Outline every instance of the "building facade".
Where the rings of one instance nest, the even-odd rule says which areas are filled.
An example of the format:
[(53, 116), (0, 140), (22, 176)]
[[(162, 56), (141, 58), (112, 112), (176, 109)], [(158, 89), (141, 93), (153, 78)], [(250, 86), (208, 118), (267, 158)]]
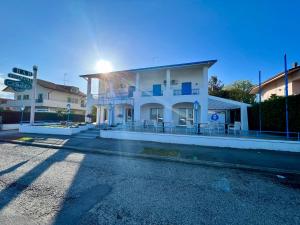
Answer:
[[(286, 73), (282, 72), (278, 74), (263, 82), (262, 81), (261, 88), (261, 97), (262, 101), (269, 99), (272, 95), (281, 96), (285, 96), (285, 74)], [(288, 69), (288, 94), (291, 95), (296, 95), (300, 94), (300, 67), (296, 64), (295, 64), (292, 69)], [(258, 94), (259, 92), (259, 86), (257, 86), (252, 89), (250, 93), (253, 94)]]
[[(64, 110), (67, 108), (67, 104), (70, 104), (71, 112), (77, 114), (84, 115), (85, 111), (86, 95), (80, 91), (78, 87), (56, 84), (43, 80), (39, 79), (37, 80), (36, 99), (36, 112), (46, 112), (55, 113), (60, 110)], [(14, 92), (11, 88), (7, 87), (2, 91), (14, 93), (14, 99), (8, 100), (4, 103), (0, 104), (0, 108), (12, 110), (16, 111), (20, 111), (20, 109), (23, 105), (25, 107), (25, 111), (30, 110), (32, 90), (27, 90), (23, 92)]]
[[(230, 116), (229, 111), (233, 109), (240, 109), (242, 127), (243, 131), (248, 129), (247, 104), (208, 95), (208, 70), (217, 61), (215, 60), (197, 62), (162, 66), (145, 68), (94, 74), (81, 75), (87, 82), (87, 100), (86, 115), (90, 114), (93, 106), (97, 106), (97, 123), (107, 123), (111, 125), (123, 124), (129, 122), (143, 122), (151, 121), (172, 123), (177, 126), (189, 126), (198, 123), (207, 123), (211, 121), (228, 122)], [(98, 84), (98, 93), (91, 94), (91, 89), (92, 79), (96, 79)]]

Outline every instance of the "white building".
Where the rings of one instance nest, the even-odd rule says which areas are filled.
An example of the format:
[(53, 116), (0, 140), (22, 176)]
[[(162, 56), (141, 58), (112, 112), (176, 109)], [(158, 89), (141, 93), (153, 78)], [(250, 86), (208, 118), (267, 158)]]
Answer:
[[(170, 122), (178, 126), (186, 126), (195, 122), (206, 123), (212, 120), (226, 123), (231, 122), (229, 112), (233, 109), (240, 109), (241, 124), (242, 130), (248, 130), (247, 104), (208, 95), (208, 70), (217, 60), (211, 60), (205, 61), (163, 66), (145, 68), (94, 74), (81, 75), (87, 82), (87, 94), (86, 115), (90, 114), (93, 106), (97, 106), (97, 123), (122, 124), (132, 121), (145, 121)], [(98, 94), (92, 94), (91, 90), (92, 79), (98, 79)], [(195, 109), (194, 105), (195, 101), (199, 103), (199, 109)], [(87, 116), (86, 120), (90, 120)]]
[[(70, 104), (72, 113), (76, 114), (85, 115), (85, 109), (86, 95), (80, 91), (78, 87), (57, 84), (43, 80), (37, 78), (36, 101), (36, 112), (51, 112), (55, 113), (59, 110), (63, 110), (67, 108), (67, 104)], [(25, 110), (30, 110), (32, 90), (27, 90), (23, 92), (16, 92), (9, 87), (7, 87), (2, 91), (6, 92), (10, 92), (14, 94), (14, 100), (8, 100), (4, 103), (0, 104), (0, 108), (4, 109), (8, 109), (12, 110), (19, 111), (22, 106), (25, 106)]]

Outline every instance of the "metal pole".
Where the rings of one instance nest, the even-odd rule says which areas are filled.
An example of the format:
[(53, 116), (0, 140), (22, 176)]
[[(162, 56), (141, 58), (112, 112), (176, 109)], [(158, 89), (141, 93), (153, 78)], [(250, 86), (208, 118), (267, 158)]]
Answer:
[(22, 126), (23, 120), (23, 111), (25, 110), (22, 110), (21, 115), (21, 121), (20, 122)]
[(259, 129), (261, 134), (262, 128), (262, 122), (261, 107), (261, 91), (262, 93), (261, 86), (261, 71), (259, 71)]
[(285, 53), (284, 58), (285, 74), (285, 103), (286, 119), (286, 135), (288, 139), (289, 137), (289, 126), (288, 122), (289, 124), (288, 109), (288, 77), (287, 62), (287, 58)]
[(38, 67), (34, 65), (33, 68), (33, 77), (32, 90), (31, 103), (30, 120), (30, 125), (33, 125), (34, 123), (35, 111), (36, 95), (36, 89), (37, 81), (36, 83), (37, 73)]

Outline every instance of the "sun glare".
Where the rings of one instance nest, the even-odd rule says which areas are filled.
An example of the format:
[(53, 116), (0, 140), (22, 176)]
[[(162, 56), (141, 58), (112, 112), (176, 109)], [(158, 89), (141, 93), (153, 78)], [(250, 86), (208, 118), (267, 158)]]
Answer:
[(107, 73), (112, 71), (113, 70), (111, 62), (106, 60), (99, 60), (96, 64), (95, 68), (97, 72), (102, 73)]

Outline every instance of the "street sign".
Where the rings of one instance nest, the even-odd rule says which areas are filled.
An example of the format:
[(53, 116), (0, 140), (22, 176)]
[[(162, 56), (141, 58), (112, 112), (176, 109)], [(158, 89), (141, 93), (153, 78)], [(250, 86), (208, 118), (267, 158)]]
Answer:
[(32, 86), (31, 84), (20, 81), (11, 80), (9, 79), (5, 79), (4, 82), (5, 85), (12, 88), (14, 91), (18, 92), (22, 92), (26, 90), (26, 89), (29, 90), (33, 87)]
[(15, 67), (11, 70), (15, 73), (20, 74), (25, 76), (29, 76), (32, 77), (33, 75), (33, 73), (32, 72), (21, 69)]
[(32, 79), (26, 77), (11, 73), (8, 73), (8, 77), (16, 79), (25, 83), (33, 84), (32, 83)]

